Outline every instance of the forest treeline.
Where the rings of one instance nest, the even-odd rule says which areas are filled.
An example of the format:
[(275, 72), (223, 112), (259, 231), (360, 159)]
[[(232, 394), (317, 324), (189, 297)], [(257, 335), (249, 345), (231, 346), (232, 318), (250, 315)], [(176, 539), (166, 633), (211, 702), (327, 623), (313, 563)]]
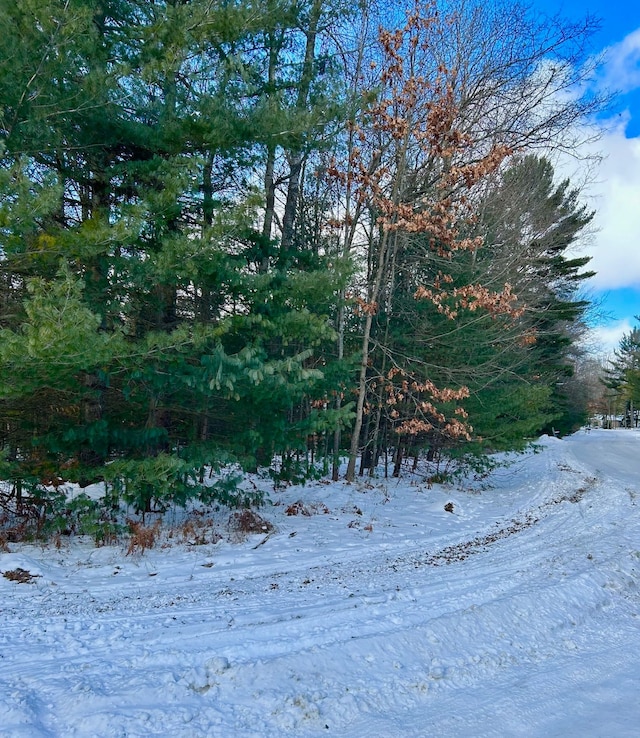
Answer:
[(544, 430), (569, 431), (584, 421), (585, 402), (573, 377), (574, 351), (588, 303), (580, 297), (588, 259), (572, 257), (571, 248), (592, 218), (569, 181), (557, 180), (550, 156), (579, 146), (576, 132), (602, 102), (587, 92), (587, 42), (595, 25), (535, 15), (517, 4), (468, 0), (447, 5), (298, 0), (0, 0), (0, 444), (0, 473), (18, 503), (24, 494), (43, 500), (62, 482), (104, 482), (111, 497), (147, 510), (195, 497), (233, 499), (233, 479), (223, 475), (213, 487), (203, 480), (204, 470), (235, 463), (246, 469), (271, 466), (280, 479), (301, 479), (320, 464), (337, 477), (340, 459), (349, 458), (348, 480), (384, 459), (390, 475), (421, 455), (431, 460), (517, 448)]

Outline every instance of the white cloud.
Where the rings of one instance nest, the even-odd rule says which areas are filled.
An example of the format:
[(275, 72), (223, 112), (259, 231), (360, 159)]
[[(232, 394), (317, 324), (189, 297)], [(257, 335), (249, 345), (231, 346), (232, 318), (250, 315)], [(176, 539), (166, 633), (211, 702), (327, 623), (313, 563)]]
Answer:
[[(592, 153), (604, 157), (595, 174), (595, 180), (583, 193), (583, 199), (597, 212), (592, 225), (593, 235), (580, 250), (593, 257), (589, 267), (598, 273), (591, 282), (592, 289), (603, 291), (626, 287), (640, 287), (640, 138), (627, 138), (625, 132), (631, 113), (625, 111), (612, 120), (604, 121), (600, 139), (588, 147)], [(617, 90), (624, 93), (640, 94), (640, 28), (627, 35), (621, 42), (605, 49), (595, 83), (600, 90)], [(567, 163), (565, 162), (560, 171), (566, 171)]]
[(597, 145), (604, 157), (597, 174), (597, 181), (590, 189), (590, 204), (597, 210), (593, 226), (596, 232), (586, 250), (593, 258), (589, 266), (598, 273), (591, 283), (595, 289), (603, 290), (640, 285), (640, 138), (626, 139), (622, 123), (604, 135)]
[(640, 88), (640, 28), (627, 35), (621, 42), (607, 48), (604, 53), (605, 60), (601, 69), (600, 80), (604, 86), (624, 93)]
[(628, 319), (591, 329), (583, 342), (589, 351), (594, 354), (606, 356), (611, 355), (618, 346), (620, 341), (624, 334), (629, 333), (633, 327)]

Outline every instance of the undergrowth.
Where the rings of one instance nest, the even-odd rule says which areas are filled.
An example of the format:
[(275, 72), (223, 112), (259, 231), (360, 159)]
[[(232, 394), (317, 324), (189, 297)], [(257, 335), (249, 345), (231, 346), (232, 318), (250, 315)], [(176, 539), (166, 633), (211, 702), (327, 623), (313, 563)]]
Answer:
[[(50, 485), (36, 478), (0, 482), (0, 550), (5, 550), (10, 542), (52, 542), (59, 547), (67, 538), (89, 536), (98, 546), (114, 544), (123, 540), (128, 541), (127, 554), (143, 551), (156, 545), (159, 528), (147, 525), (148, 516), (159, 522), (169, 510), (186, 512), (188, 507), (222, 506), (231, 509), (249, 509), (264, 504), (265, 495), (254, 483), (246, 482), (240, 470), (234, 467), (218, 472), (201, 466), (197, 467), (161, 455), (141, 462), (114, 462), (102, 483), (104, 494), (99, 497), (91, 497), (85, 493), (71, 494), (65, 484)], [(202, 523), (192, 521), (181, 536), (193, 542), (212, 540), (216, 535), (205, 531)]]

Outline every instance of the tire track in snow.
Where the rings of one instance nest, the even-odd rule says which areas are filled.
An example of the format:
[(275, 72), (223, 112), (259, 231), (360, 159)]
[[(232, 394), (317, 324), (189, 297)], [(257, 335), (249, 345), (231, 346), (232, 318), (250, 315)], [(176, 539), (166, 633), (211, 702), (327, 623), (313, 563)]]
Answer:
[[(448, 700), (454, 710), (458, 691), (478, 690), (478, 715), (490, 719), (481, 685), (492, 682), (509, 689), (521, 673), (552, 674), (540, 689), (551, 706), (562, 675), (557, 663), (569, 664), (590, 649), (602, 662), (623, 668), (630, 612), (637, 599), (627, 539), (604, 546), (621, 532), (599, 520), (595, 507), (607, 490), (595, 482), (573, 502), (570, 497), (583, 487), (571, 466), (554, 479), (554, 488), (531, 487), (531, 504), (510, 519), (451, 545), (427, 551), (422, 543), (394, 556), (394, 552), (364, 550), (345, 563), (333, 562), (287, 570), (253, 571), (235, 582), (221, 581), (213, 569), (195, 582), (175, 583), (154, 578), (124, 601), (110, 584), (87, 606), (85, 592), (51, 592), (44, 608), (28, 606), (3, 634), (7, 643), (17, 636), (29, 657), (4, 663), (0, 682), (8, 695), (21, 688), (39, 717), (31, 735), (82, 736), (81, 728), (65, 721), (65, 700), (83, 700), (83, 718), (105, 738), (118, 735), (228, 736), (230, 726), (220, 717), (219, 706), (234, 716), (234, 736), (327, 735), (327, 729), (342, 736), (422, 736), (427, 724), (431, 735), (457, 735), (455, 721), (425, 721), (436, 701)], [(622, 625), (607, 645), (613, 655), (607, 663), (600, 624), (615, 617)], [(511, 735), (533, 735), (516, 731), (540, 713), (523, 709)], [(630, 498), (620, 495), (614, 500), (619, 520), (629, 511)], [(43, 641), (58, 664), (56, 675), (42, 659)], [(123, 710), (107, 721), (108, 704), (120, 699)], [(384, 683), (369, 679), (373, 668), (388, 675)], [(43, 616), (50, 621), (46, 633), (38, 623)], [(498, 735), (488, 724), (480, 735)], [(140, 605), (151, 607), (151, 612), (139, 614)], [(285, 693), (272, 682), (289, 684)], [(42, 683), (39, 695), (29, 684)]]

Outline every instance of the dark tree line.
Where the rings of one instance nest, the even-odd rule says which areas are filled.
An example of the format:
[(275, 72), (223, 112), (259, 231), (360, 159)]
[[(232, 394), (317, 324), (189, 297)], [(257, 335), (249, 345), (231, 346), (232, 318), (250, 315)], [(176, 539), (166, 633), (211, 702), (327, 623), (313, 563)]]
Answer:
[(0, 436), (3, 474), (15, 498), (67, 481), (105, 481), (111, 494), (144, 509), (227, 493), (203, 483), (204, 470), (234, 461), (249, 469), (277, 462), (282, 477), (304, 476), (315, 462), (350, 455), (349, 478), (384, 456), (398, 474), (404, 459), (516, 448), (552, 425), (567, 430), (582, 422), (583, 407), (573, 407), (562, 387), (572, 374), (574, 344), (587, 303), (579, 298), (586, 260), (571, 258), (569, 249), (591, 219), (568, 182), (556, 182), (547, 153), (576, 145), (571, 128), (599, 106), (599, 100), (562, 95), (588, 73), (583, 56), (592, 25), (531, 16), (523, 7), (462, 3), (454, 14), (430, 4), (395, 11), (334, 0), (213, 2), (206, 0), (0, 0), (0, 256)]

